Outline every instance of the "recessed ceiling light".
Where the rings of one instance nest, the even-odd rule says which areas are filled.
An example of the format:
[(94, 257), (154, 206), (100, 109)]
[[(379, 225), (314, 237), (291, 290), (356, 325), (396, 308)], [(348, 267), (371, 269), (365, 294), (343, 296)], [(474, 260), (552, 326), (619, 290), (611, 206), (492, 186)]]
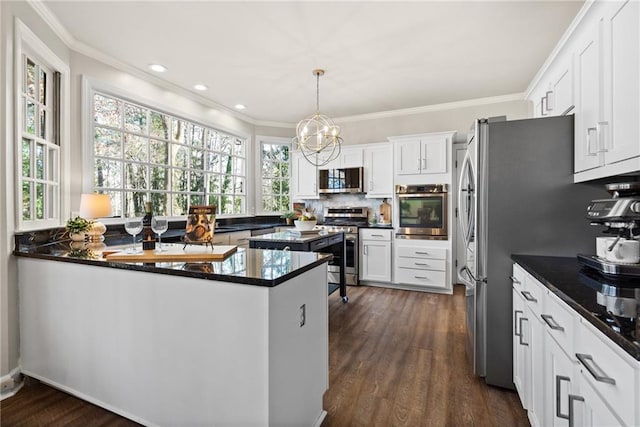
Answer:
[(208, 89), (208, 87), (202, 84), (197, 84), (193, 86), (194, 88), (195, 89), (199, 91), (204, 91)]
[(244, 110), (246, 108), (245, 105), (241, 104), (236, 104), (234, 107), (239, 110)]
[(161, 73), (166, 71), (167, 69), (167, 68), (160, 64), (153, 64), (149, 65), (149, 68), (154, 71), (157, 72)]

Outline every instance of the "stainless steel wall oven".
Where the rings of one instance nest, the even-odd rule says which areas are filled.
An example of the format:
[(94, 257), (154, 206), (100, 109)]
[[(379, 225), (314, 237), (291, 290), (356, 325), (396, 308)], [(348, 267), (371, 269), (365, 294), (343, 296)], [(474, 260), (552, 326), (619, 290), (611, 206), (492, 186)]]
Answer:
[(447, 200), (448, 196), (446, 183), (436, 185), (397, 185), (395, 190), (398, 203), (399, 221), (396, 237), (405, 238), (444, 240), (448, 239), (448, 208)]

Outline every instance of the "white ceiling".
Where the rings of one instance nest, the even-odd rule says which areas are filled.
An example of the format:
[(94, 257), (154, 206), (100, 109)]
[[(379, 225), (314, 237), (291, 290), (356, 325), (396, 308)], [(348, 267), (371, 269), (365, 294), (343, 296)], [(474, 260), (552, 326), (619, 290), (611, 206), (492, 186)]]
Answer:
[(193, 85), (200, 82), (210, 89), (197, 94), (231, 109), (239, 102), (246, 105), (245, 115), (259, 122), (294, 123), (315, 110), (315, 68), (324, 68), (327, 74), (320, 79), (320, 108), (323, 113), (335, 118), (524, 92), (582, 5), (582, 1), (528, 1), (332, 2), (305, 2), (123, 1), (47, 1), (43, 4), (77, 42), (105, 53), (117, 60), (148, 73), (148, 64), (159, 63), (169, 68), (161, 78), (195, 93)]

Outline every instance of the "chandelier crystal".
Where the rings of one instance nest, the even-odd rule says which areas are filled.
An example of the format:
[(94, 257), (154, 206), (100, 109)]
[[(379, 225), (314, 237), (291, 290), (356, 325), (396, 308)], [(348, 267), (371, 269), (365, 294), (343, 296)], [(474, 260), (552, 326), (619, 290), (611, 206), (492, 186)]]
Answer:
[(335, 159), (339, 156), (341, 148), (342, 140), (340, 136), (340, 128), (334, 124), (332, 119), (320, 113), (319, 104), (319, 77), (325, 74), (323, 69), (317, 69), (312, 71), (316, 78), (316, 93), (317, 97), (316, 106), (316, 112), (299, 122), (296, 129), (296, 135), (293, 139), (295, 146), (303, 155), (308, 162), (316, 166), (323, 166)]

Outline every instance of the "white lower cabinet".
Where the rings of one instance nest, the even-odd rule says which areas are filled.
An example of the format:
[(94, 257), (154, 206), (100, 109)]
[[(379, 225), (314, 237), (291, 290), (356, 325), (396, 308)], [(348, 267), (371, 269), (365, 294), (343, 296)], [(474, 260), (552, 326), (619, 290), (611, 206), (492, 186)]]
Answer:
[(514, 336), (513, 351), (514, 383), (532, 426), (640, 426), (640, 362), (634, 359), (543, 285), (516, 264), (513, 273), (513, 324)]
[(360, 280), (368, 281), (391, 282), (391, 249), (392, 230), (362, 229), (360, 231), (360, 273)]
[(395, 275), (394, 279), (396, 283), (431, 288), (448, 288), (447, 275), (446, 276), (447, 248), (423, 246), (411, 246), (399, 244), (396, 240), (395, 257)]

